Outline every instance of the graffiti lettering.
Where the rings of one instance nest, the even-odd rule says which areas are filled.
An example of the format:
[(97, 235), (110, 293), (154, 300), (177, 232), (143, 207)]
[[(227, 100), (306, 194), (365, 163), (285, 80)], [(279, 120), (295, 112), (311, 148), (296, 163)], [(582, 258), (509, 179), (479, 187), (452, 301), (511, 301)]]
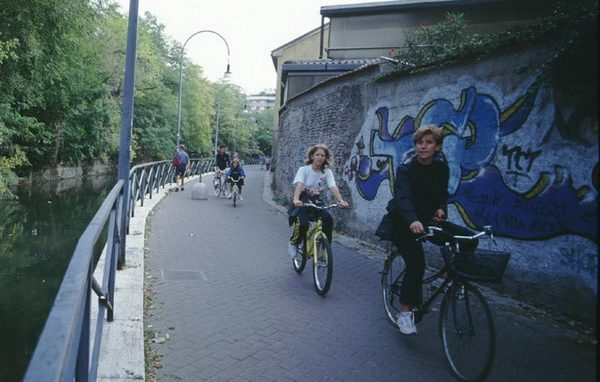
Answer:
[(532, 152), (529, 148), (525, 153), (519, 145), (509, 149), (505, 143), (502, 148), (502, 154), (508, 158), (508, 169), (512, 170), (513, 159), (514, 161), (514, 165), (516, 170), (522, 171), (524, 169), (521, 165), (521, 158), (528, 161), (527, 167), (525, 171), (529, 172), (535, 159), (541, 154), (541, 150), (533, 151)]

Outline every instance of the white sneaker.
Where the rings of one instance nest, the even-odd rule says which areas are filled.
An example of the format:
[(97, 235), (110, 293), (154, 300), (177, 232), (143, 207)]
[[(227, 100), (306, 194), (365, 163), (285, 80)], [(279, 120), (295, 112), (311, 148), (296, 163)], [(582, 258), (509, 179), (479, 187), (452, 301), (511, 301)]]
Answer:
[(291, 258), (294, 258), (296, 256), (297, 252), (297, 246), (293, 245), (292, 243), (288, 243), (288, 253)]
[(414, 321), (414, 315), (412, 311), (407, 312), (402, 312), (398, 315), (397, 322), (400, 332), (407, 335), (412, 334), (417, 334), (417, 330)]
[(227, 199), (231, 199), (232, 198), (232, 194), (231, 193), (227, 193)]
[(243, 201), (243, 199), (241, 195), (239, 195), (239, 200), (242, 201)]

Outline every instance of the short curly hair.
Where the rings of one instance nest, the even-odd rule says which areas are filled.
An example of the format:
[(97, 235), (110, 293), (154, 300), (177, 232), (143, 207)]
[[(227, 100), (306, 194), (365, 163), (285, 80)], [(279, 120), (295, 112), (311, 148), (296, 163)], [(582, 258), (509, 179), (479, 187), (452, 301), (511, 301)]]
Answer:
[(444, 138), (443, 129), (433, 124), (429, 124), (420, 127), (415, 131), (412, 137), (413, 142), (415, 143), (419, 140), (426, 135), (432, 135), (437, 144), (442, 144)]

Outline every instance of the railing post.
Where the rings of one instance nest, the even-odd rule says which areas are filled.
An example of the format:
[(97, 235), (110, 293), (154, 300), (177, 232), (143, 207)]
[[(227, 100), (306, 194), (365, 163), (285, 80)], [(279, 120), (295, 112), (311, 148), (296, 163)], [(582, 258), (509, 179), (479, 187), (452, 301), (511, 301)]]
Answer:
[(76, 376), (75, 381), (88, 382), (90, 347), (90, 327), (91, 305), (92, 284), (93, 270), (93, 262), (89, 262), (88, 273), (86, 283), (86, 293), (84, 311), (80, 331), (79, 345), (76, 368)]
[(121, 217), (121, 237), (119, 255), (118, 267), (121, 268), (125, 265), (125, 242), (127, 215), (127, 207), (129, 192), (129, 179), (131, 138), (133, 119), (134, 96), (135, 74), (135, 69), (137, 46), (138, 0), (130, 0), (126, 54), (124, 85), (124, 97), (122, 109), (121, 131), (120, 138), (118, 179), (124, 181), (123, 192), (123, 207)]

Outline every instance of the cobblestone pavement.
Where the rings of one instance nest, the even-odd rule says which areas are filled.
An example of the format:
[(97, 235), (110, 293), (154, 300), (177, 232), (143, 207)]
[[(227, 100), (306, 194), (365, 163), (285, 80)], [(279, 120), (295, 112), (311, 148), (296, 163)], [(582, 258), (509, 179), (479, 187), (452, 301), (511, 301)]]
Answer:
[[(172, 193), (156, 208), (149, 222), (147, 266), (147, 283), (152, 293), (151, 313), (145, 320), (146, 328), (156, 333), (152, 347), (162, 358), (162, 367), (154, 371), (159, 381), (451, 381), (452, 377), (446, 366), (437, 329), (437, 314), (425, 316), (417, 336), (403, 336), (386, 321), (380, 297), (379, 272), (382, 266), (381, 256), (368, 257), (336, 242), (333, 246), (335, 264), (332, 287), (326, 297), (320, 297), (314, 292), (310, 267), (301, 275), (295, 274), (286, 253), (287, 240), (290, 233), (286, 216), (262, 200), (265, 172), (249, 168), (243, 201), (235, 209), (230, 200), (210, 196), (208, 200), (191, 200), (191, 183), (184, 192)], [(591, 336), (515, 305), (492, 298), (498, 335), (497, 356), (489, 381), (595, 381), (595, 354)], [(211, 176), (204, 176), (205, 182), (210, 185)]]

